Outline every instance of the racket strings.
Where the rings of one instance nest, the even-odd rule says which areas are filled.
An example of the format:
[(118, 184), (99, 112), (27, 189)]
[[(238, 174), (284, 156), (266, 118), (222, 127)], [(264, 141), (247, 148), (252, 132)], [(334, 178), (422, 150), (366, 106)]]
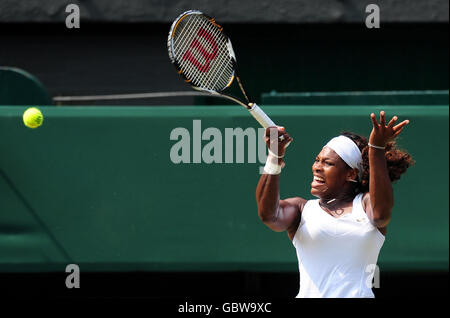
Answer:
[[(181, 52), (186, 52), (188, 48), (188, 44), (189, 46), (192, 41), (193, 35), (193, 33), (196, 27), (196, 23), (189, 23), (189, 19), (193, 18), (190, 16), (188, 16), (180, 22), (180, 24), (177, 30), (181, 30), (179, 36), (175, 35), (175, 39), (174, 50), (176, 53), (180, 53), (179, 55), (181, 56)], [(184, 70), (186, 74), (190, 69), (191, 68), (189, 68)]]
[[(220, 55), (217, 61), (221, 61), (221, 65), (217, 67), (215, 73), (210, 76), (210, 80), (209, 85), (215, 79), (216, 79), (213, 85), (215, 87), (221, 87), (222, 91), (227, 86), (234, 71), (233, 66), (229, 57), (228, 50), (224, 49), (219, 52)], [(221, 32), (215, 28), (218, 27), (210, 23), (208, 26), (212, 31), (213, 27), (216, 32)], [(222, 37), (221, 38), (222, 41), (223, 39), (225, 47), (227, 44), (227, 40)], [(219, 71), (221, 75), (217, 76), (217, 74)]]
[[(188, 62), (189, 64), (186, 65), (186, 70), (188, 77), (190, 77), (196, 82), (197, 86), (206, 88), (210, 88), (210, 86), (206, 85), (208, 78), (207, 73), (203, 75), (201, 71), (196, 67)], [(202, 44), (204, 44), (203, 39), (197, 36), (200, 30), (208, 26), (203, 20), (197, 19), (197, 21), (194, 21), (190, 24), (194, 26), (194, 32), (190, 31), (191, 36), (187, 42), (186, 40), (186, 44), (180, 52), (186, 52), (188, 48), (187, 47), (193, 40), (197, 40)], [(208, 62), (206, 58), (202, 56), (197, 50), (189, 51), (197, 60), (201, 60), (205, 63)]]
[[(227, 44), (219, 32), (207, 19), (203, 24), (202, 27), (213, 34), (216, 39), (222, 40), (219, 44), (220, 49), (218, 51), (218, 55), (212, 63), (210, 72), (204, 76), (197, 68), (193, 67), (193, 75), (197, 77), (199, 81), (199, 87), (221, 91), (225, 88), (230, 78), (220, 78), (226, 70), (225, 66), (229, 64), (226, 58), (224, 47)], [(222, 72), (220, 76), (216, 76), (218, 72)]]
[(179, 61), (182, 71), (187, 78), (195, 81), (197, 76), (193, 74), (196, 69), (195, 67), (188, 64), (182, 58), (195, 37), (197, 35), (195, 31), (199, 29), (199, 25), (193, 21), (193, 16), (188, 16), (180, 22), (180, 25), (178, 26), (178, 30), (181, 30), (180, 36), (175, 35), (175, 48), (176, 56)]
[[(182, 71), (187, 79), (197, 86), (206, 89), (220, 91), (226, 88), (233, 76), (234, 70), (231, 59), (229, 56), (226, 38), (217, 27), (212, 24), (206, 17), (197, 15), (185, 17), (180, 23), (174, 35), (174, 49), (175, 57)], [(185, 58), (185, 54), (189, 49), (189, 53), (198, 63), (194, 65), (191, 60)], [(192, 45), (199, 43), (203, 48), (191, 49)], [(209, 42), (213, 39), (218, 48), (216, 48)], [(207, 59), (213, 55), (215, 50), (217, 50), (215, 58)]]
[[(191, 43), (192, 39), (192, 35), (195, 27), (196, 27), (195, 23), (189, 23), (189, 19), (193, 18), (190, 16), (188, 16), (180, 22), (180, 24), (177, 30), (181, 30), (179, 36), (175, 35), (175, 51), (180, 52), (184, 52), (187, 50), (187, 46)], [(188, 24), (187, 28), (185, 25)]]
[[(216, 59), (218, 60), (217, 64), (221, 62), (221, 64), (214, 68), (211, 74), (203, 79), (202, 85), (206, 87), (210, 87), (221, 88), (221, 90), (226, 87), (226, 83), (224, 82), (228, 79), (221, 77), (226, 70), (227, 64), (229, 64), (225, 54), (225, 50), (221, 49), (218, 53), (220, 55)], [(204, 26), (212, 33), (216, 33), (220, 32), (210, 23), (208, 23)], [(222, 40), (224, 40), (220, 36), (216, 36)], [(219, 71), (221, 75), (217, 76), (217, 74)], [(217, 35), (219, 34), (214, 34)]]

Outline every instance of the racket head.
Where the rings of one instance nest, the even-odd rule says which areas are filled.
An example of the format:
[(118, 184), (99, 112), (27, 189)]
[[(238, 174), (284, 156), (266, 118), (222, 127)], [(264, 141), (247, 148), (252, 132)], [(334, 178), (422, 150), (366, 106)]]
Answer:
[(192, 85), (195, 89), (212, 93), (221, 92), (231, 85), (235, 77), (236, 69), (236, 60), (230, 39), (225, 35), (221, 26), (216, 23), (214, 19), (197, 10), (190, 10), (181, 14), (172, 24), (168, 38), (168, 51), (170, 60), (177, 69), (178, 73), (183, 77), (185, 81)]

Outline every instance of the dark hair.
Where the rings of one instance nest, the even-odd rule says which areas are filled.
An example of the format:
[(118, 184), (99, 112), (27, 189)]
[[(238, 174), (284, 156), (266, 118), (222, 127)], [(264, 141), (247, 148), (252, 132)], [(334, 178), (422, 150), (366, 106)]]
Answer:
[[(394, 140), (386, 144), (385, 154), (389, 176), (392, 183), (400, 179), (401, 175), (405, 173), (408, 168), (414, 164), (414, 161), (410, 154), (405, 151), (398, 149)], [(340, 134), (353, 140), (361, 151), (362, 155), (362, 165), (363, 169), (361, 179), (358, 184), (359, 188), (359, 192), (369, 192), (369, 163), (368, 152), (369, 148), (367, 139), (365, 137), (349, 132), (344, 132)]]

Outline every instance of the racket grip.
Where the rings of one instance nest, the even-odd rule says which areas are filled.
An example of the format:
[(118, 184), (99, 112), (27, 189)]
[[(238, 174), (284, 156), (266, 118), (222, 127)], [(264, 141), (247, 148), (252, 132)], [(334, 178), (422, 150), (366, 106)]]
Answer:
[(266, 114), (257, 104), (253, 103), (253, 106), (249, 109), (248, 109), (251, 115), (260, 123), (262, 127), (267, 128), (267, 127), (276, 126), (276, 125)]

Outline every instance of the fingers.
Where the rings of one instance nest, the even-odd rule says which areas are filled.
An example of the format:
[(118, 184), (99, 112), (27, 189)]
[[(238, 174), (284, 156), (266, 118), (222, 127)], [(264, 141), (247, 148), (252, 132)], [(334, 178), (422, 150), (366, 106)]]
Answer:
[(272, 130), (277, 131), (278, 129), (278, 134), (280, 134), (280, 132), (285, 132), (285, 128), (281, 126), (269, 126), (271, 127), (267, 127), (265, 132), (265, 136), (268, 137), (270, 136), (270, 133)]
[(292, 141), (293, 139), (288, 133), (284, 133), (280, 135), (278, 140), (279, 144), (284, 145), (285, 149)]
[(396, 117), (395, 115), (390, 121), (388, 124), (388, 128), (392, 128), (395, 123), (398, 119), (397, 115)]
[(393, 138), (395, 138), (402, 132), (403, 128), (401, 128), (395, 132), (393, 136)]
[[(267, 128), (266, 127), (265, 137), (265, 141), (269, 148), (270, 149), (274, 152), (277, 150), (271, 148), (273, 148), (273, 147), (281, 149), (286, 149), (293, 140), (293, 138), (287, 133), (286, 132), (284, 127), (280, 126), (272, 126)], [(277, 145), (279, 146), (274, 146)]]
[(378, 127), (378, 123), (376, 117), (374, 113), (370, 113), (372, 114), (370, 115), (373, 125), (374, 128), (377, 128)]
[(265, 140), (268, 145), (269, 142), (273, 143), (273, 140), (278, 136), (280, 136), (279, 132), (278, 127), (274, 126), (270, 126), (272, 127), (267, 127), (265, 133)]
[(265, 137), (270, 136), (270, 132), (272, 129), (276, 129), (278, 127), (274, 126), (269, 126), (271, 127), (267, 127), (265, 131), (265, 136), (267, 136)]
[(409, 120), (404, 120), (404, 121), (397, 125), (393, 127), (393, 131), (395, 132), (393, 136), (393, 138), (396, 138), (402, 131), (404, 127), (408, 124), (409, 124)]
[(290, 137), (288, 133), (286, 133), (285, 128), (280, 126), (272, 126), (267, 128), (266, 127), (265, 136), (267, 141), (269, 137), (270, 138), (275, 138), (275, 136), (278, 136), (280, 142), (281, 141), (286, 140)]
[(382, 127), (385, 127), (386, 123), (385, 117), (385, 113), (386, 112), (382, 111), (380, 113), (380, 125), (382, 125)]
[(393, 130), (396, 131), (400, 129), (400, 130), (405, 126), (408, 124), (409, 124), (409, 120), (404, 120), (404, 121), (397, 125), (393, 127)]
[[(403, 127), (408, 124), (409, 124), (409, 120), (406, 120), (399, 124), (395, 126), (394, 126), (398, 119), (398, 116), (394, 116), (389, 122), (387, 126), (389, 128), (393, 128), (394, 131)], [(380, 126), (385, 127), (386, 125), (386, 115), (384, 111), (381, 111), (380, 114)], [(378, 123), (376, 117), (374, 113), (371, 114), (371, 119), (373, 124), (375, 128), (378, 128)]]
[(293, 140), (293, 138), (289, 136), (284, 146), (284, 148), (286, 148), (290, 145)]

